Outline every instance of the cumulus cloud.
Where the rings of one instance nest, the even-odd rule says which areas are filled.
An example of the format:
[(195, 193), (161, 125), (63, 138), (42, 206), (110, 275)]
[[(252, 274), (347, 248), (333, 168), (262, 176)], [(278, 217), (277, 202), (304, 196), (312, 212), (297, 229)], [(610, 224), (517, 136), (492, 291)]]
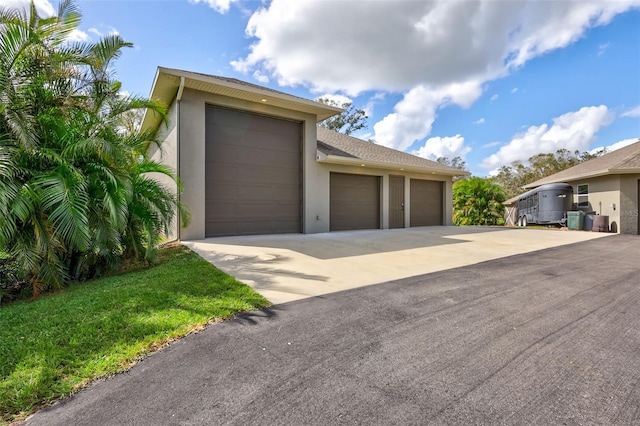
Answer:
[(640, 105), (637, 106), (626, 111), (621, 114), (621, 117), (640, 117)]
[[(49, 17), (56, 14), (56, 10), (53, 6), (51, 2), (47, 0), (34, 0), (34, 3), (38, 12), (43, 16)], [(1, 6), (10, 8), (27, 9), (29, 8), (30, 0), (2, 0), (0, 3)]]
[(440, 157), (444, 157), (453, 158), (458, 156), (464, 159), (465, 155), (471, 151), (471, 148), (464, 144), (464, 137), (459, 134), (451, 137), (434, 137), (427, 139), (424, 145), (417, 150), (413, 152), (413, 154), (427, 159), (435, 160)]
[(436, 118), (438, 109), (444, 106), (453, 104), (467, 109), (483, 93), (480, 82), (471, 81), (461, 84), (453, 84), (436, 89), (421, 85), (409, 91), (399, 103), (394, 106), (394, 112), (388, 115), (374, 125), (375, 137), (376, 142), (385, 146), (401, 150), (406, 150), (417, 140), (421, 139), (430, 134), (432, 125)]
[[(568, 45), (582, 37), (589, 28), (606, 24), (616, 15), (640, 4), (639, 0), (600, 1), (580, 2), (573, 1), (559, 2), (536, 1), (498, 2), (492, 0), (421, 2), (343, 2), (274, 0), (253, 13), (246, 28), (247, 35), (255, 40), (247, 56), (232, 62), (236, 70), (247, 72), (256, 68), (263, 68), (276, 76), (283, 85), (304, 84), (321, 92), (345, 90), (352, 95), (367, 90), (407, 91), (419, 84), (443, 85), (480, 78), (484, 80), (493, 79), (537, 56)], [(229, 0), (206, 0), (212, 3), (228, 3)]]
[(625, 139), (617, 142), (610, 145), (597, 147), (590, 150), (589, 152), (593, 154), (603, 150), (603, 149), (607, 152), (611, 152), (616, 150), (627, 146), (640, 141), (640, 138), (631, 138), (629, 139)]
[(478, 125), (483, 124), (485, 123), (485, 119), (483, 118), (481, 118), (473, 122), (474, 124)]
[(460, 1), (380, 1), (370, 2), (350, 1), (340, 2), (285, 0), (274, 0), (264, 4), (250, 16), (245, 32), (253, 41), (248, 54), (231, 62), (235, 70), (249, 74), (257, 70), (274, 78), (283, 86), (303, 85), (316, 93), (344, 93), (353, 97), (365, 91), (374, 91), (404, 94), (403, 98), (390, 114), (374, 125), (376, 140), (384, 145), (402, 149), (428, 136), (438, 108), (458, 103), (445, 93), (453, 86), (474, 86), (470, 96), (472, 104), (482, 92), (481, 88), (484, 83), (504, 76), (533, 58), (569, 45), (580, 38), (591, 28), (607, 24), (617, 15), (640, 5), (640, 0), (594, 1), (522, 1), (500, 2), (492, 0)]
[(503, 146), (494, 154), (484, 159), (481, 165), (487, 169), (497, 168), (517, 160), (525, 161), (534, 154), (554, 152), (562, 148), (572, 151), (576, 150), (585, 151), (594, 140), (598, 131), (612, 122), (614, 116), (605, 105), (596, 106), (584, 107), (577, 111), (566, 113), (553, 119), (553, 123), (550, 127), (547, 123), (537, 126), (531, 126), (524, 132), (513, 137), (509, 143)]
[(491, 102), (492, 100), (492, 102), (497, 100), (499, 96), (498, 94), (494, 94), (490, 99)]
[(237, 2), (239, 0), (189, 0), (189, 2), (194, 4), (203, 3), (207, 5), (219, 13), (224, 14), (230, 9), (230, 5)]

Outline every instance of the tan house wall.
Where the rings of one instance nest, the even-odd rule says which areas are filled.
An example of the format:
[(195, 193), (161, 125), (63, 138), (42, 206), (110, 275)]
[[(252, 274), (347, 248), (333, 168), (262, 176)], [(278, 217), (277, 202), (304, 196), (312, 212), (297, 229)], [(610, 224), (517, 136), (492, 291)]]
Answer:
[[(177, 161), (178, 133), (177, 127), (178, 113), (178, 108), (176, 102), (173, 102), (168, 111), (167, 123), (160, 125), (158, 138), (161, 142), (160, 146), (152, 146), (149, 153), (153, 161), (160, 162), (167, 166), (176, 174), (178, 167)], [(164, 174), (153, 173), (150, 175), (177, 194), (177, 186), (176, 182)], [(176, 217), (169, 229), (167, 237), (170, 240), (178, 238), (178, 218)]]
[(630, 174), (628, 175), (620, 175), (620, 233), (638, 235), (640, 235), (640, 224), (639, 207), (640, 201), (638, 198), (640, 190), (640, 174)]
[[(205, 106), (209, 104), (269, 115), (277, 117), (299, 121), (303, 123), (303, 167), (306, 174), (309, 169), (310, 160), (315, 163), (316, 146), (317, 142), (315, 116), (300, 112), (208, 93), (185, 88), (180, 105), (180, 167), (181, 181), (184, 189), (181, 199), (188, 207), (191, 213), (191, 223), (181, 231), (180, 236), (182, 240), (196, 240), (205, 238), (205, 194), (204, 190), (205, 174)], [(313, 197), (306, 197), (309, 193), (313, 194), (314, 188), (308, 183), (313, 176), (305, 176), (305, 181), (303, 187), (303, 220), (305, 232), (314, 232), (315, 227), (309, 225), (314, 223), (310, 219), (318, 207)]]
[(317, 162), (317, 136), (315, 115), (295, 111), (185, 88), (178, 108), (173, 104), (169, 113), (180, 120), (177, 134), (175, 125), (170, 125), (165, 137), (165, 151), (162, 157), (163, 161), (170, 166), (177, 165), (177, 148), (179, 144), (179, 169), (183, 191), (181, 201), (187, 205), (191, 215), (191, 223), (180, 231), (180, 240), (196, 240), (205, 238), (205, 106), (209, 104), (232, 108), (299, 121), (303, 123), (303, 233), (329, 232), (330, 212), (330, 172), (337, 172), (374, 175), (382, 177), (381, 222), (384, 229), (389, 228), (389, 175), (405, 175), (405, 226), (409, 226), (410, 203), (409, 178), (438, 180), (444, 182), (444, 225), (452, 225), (452, 177), (401, 171), (329, 164)]
[(588, 195), (589, 207), (578, 208), (586, 213), (591, 212), (595, 212), (596, 214), (609, 216), (610, 229), (616, 232), (620, 232), (620, 178), (617, 174), (598, 177), (571, 182), (574, 192), (574, 203), (578, 204), (578, 185), (589, 184), (589, 193)]
[[(452, 178), (449, 176), (445, 176), (402, 171), (398, 169), (382, 169), (367, 167), (321, 163), (317, 163), (311, 166), (316, 170), (316, 175), (320, 179), (317, 186), (318, 192), (314, 193), (318, 197), (323, 197), (319, 202), (324, 208), (324, 216), (328, 218), (330, 211), (329, 203), (330, 199), (329, 189), (330, 185), (330, 173), (334, 172), (377, 176), (381, 177), (382, 184), (381, 205), (381, 221), (382, 229), (389, 229), (389, 175), (404, 176), (405, 192), (405, 199), (404, 222), (406, 228), (410, 227), (410, 179), (434, 180), (444, 182), (443, 189), (443, 217), (444, 225), (448, 226), (452, 225)], [(327, 220), (324, 228), (318, 232), (329, 232), (329, 224)]]

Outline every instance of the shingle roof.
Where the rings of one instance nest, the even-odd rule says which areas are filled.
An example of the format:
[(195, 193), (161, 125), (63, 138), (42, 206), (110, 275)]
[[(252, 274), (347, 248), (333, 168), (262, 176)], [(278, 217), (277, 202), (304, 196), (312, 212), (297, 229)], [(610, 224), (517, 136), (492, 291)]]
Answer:
[(640, 140), (632, 144), (562, 171), (526, 185), (525, 188), (533, 188), (544, 184), (570, 181), (609, 174), (630, 173), (640, 173)]
[(227, 77), (216, 75), (176, 69), (173, 71), (177, 71), (199, 75), (207, 78), (214, 79), (226, 82), (240, 85), (255, 89), (263, 90), (274, 93), (300, 99), (305, 101), (309, 101), (309, 99), (304, 98), (284, 92), (273, 89), (248, 82), (234, 78)]
[(318, 151), (330, 158), (326, 161), (330, 163), (332, 157), (349, 161), (360, 162), (367, 165), (371, 164), (378, 167), (387, 165), (393, 168), (410, 168), (418, 171), (433, 172), (449, 175), (466, 175), (470, 173), (410, 154), (339, 133), (322, 127), (317, 127)]

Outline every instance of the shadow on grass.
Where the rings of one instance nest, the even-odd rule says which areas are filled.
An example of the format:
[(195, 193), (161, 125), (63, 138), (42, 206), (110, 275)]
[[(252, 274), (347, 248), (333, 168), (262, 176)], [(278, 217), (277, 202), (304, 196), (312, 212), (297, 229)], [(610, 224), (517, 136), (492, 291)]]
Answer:
[(239, 317), (243, 321), (256, 323), (254, 316), (273, 317), (276, 313), (271, 309), (242, 315), (238, 314), (263, 308), (268, 305), (268, 301), (240, 282), (218, 270), (184, 247), (171, 248), (169, 258), (162, 264), (156, 267), (73, 286), (58, 294), (47, 296), (33, 302), (19, 302), (0, 308), (0, 409), (3, 419), (9, 421), (55, 399), (69, 394), (93, 379), (121, 371), (146, 354), (181, 336), (216, 319)]

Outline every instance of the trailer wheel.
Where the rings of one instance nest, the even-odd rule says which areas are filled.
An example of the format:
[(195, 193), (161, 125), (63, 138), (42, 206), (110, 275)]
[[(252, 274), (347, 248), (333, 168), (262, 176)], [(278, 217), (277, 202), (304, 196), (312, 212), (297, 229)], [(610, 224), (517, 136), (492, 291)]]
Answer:
[(523, 216), (522, 219), (522, 225), (523, 227), (527, 227), (528, 223), (527, 217), (525, 216)]

